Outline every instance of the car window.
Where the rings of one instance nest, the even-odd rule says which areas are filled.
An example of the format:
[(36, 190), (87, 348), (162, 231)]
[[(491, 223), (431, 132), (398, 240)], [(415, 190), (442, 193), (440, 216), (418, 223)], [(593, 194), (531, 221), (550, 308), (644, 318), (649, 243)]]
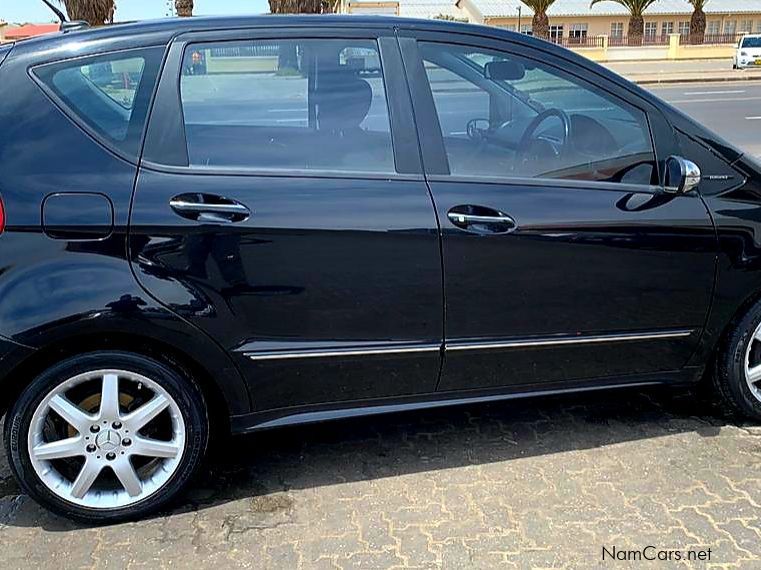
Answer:
[[(138, 146), (145, 123), (150, 95), (156, 82), (158, 66), (163, 52), (163, 48), (148, 48), (56, 63), (35, 68), (33, 73), (79, 120), (108, 142), (133, 155), (137, 154)], [(141, 92), (145, 96), (137, 98)]]
[(747, 37), (742, 40), (742, 48), (761, 48), (761, 37)]
[(186, 47), (181, 80), (181, 96), (189, 160), (192, 166), (274, 169), (304, 169), (370, 172), (394, 172), (394, 166), (388, 109), (378, 47), (375, 41), (363, 40), (282, 39), (194, 44)]
[(543, 63), (502, 52), (440, 43), (422, 42), (420, 48), (438, 116), (451, 173), (472, 176), (530, 177), (651, 184), (655, 177), (655, 158), (648, 122), (644, 112), (590, 84)]

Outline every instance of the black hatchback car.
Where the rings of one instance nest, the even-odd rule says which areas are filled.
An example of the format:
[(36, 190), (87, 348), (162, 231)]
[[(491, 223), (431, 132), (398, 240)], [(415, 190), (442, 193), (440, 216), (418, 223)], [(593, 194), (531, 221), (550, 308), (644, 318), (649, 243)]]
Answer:
[(723, 402), (736, 412), (761, 420), (761, 166), (655, 97), (597, 65), (552, 44), (493, 28), (393, 18), (271, 17), (166, 20), (71, 32), (0, 48), (0, 194), (3, 214), (0, 241), (0, 411), (5, 412), (5, 445), (13, 471), (26, 492), (57, 513), (93, 522), (145, 515), (178, 494), (200, 464), (212, 430), (240, 432), (335, 418), (523, 396), (650, 384), (679, 385), (712, 379)]

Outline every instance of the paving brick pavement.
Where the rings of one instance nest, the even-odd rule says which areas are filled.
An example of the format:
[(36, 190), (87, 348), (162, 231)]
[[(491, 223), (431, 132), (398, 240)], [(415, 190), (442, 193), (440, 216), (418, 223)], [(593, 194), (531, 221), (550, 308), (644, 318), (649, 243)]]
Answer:
[[(282, 430), (232, 439), (219, 449), (186, 497), (175, 509), (145, 521), (105, 527), (83, 527), (48, 514), (17, 490), (4, 459), (0, 460), (0, 568), (216, 568), (452, 568), (761, 568), (761, 428), (725, 420), (691, 392), (625, 391), (409, 413)], [(711, 552), (710, 561), (632, 562), (602, 560), (602, 548), (639, 551), (649, 545), (666, 550)]]

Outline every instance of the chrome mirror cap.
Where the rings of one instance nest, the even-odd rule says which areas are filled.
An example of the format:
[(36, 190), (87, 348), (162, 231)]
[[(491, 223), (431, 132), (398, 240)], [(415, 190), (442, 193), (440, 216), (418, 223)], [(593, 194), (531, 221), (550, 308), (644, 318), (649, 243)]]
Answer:
[(666, 161), (666, 169), (664, 190), (669, 193), (678, 193), (682, 194), (691, 192), (698, 186), (701, 180), (701, 172), (699, 167), (693, 162), (682, 157), (676, 156), (670, 156)]
[(701, 180), (701, 170), (695, 163), (687, 159), (683, 159), (686, 171), (684, 179), (684, 184), (682, 189), (682, 193), (688, 193), (697, 188)]

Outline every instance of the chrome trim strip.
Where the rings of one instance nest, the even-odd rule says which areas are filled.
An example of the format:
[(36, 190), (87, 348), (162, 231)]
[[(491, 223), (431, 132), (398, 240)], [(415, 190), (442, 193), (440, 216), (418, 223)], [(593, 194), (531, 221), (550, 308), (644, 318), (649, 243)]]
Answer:
[(554, 346), (563, 345), (586, 344), (633, 341), (678, 338), (689, 336), (693, 333), (692, 329), (677, 330), (647, 333), (636, 333), (612, 335), (602, 335), (568, 338), (551, 338), (524, 340), (519, 340), (503, 342), (498, 341), (482, 343), (463, 342), (449, 343), (444, 348), (449, 351), (500, 349)]
[[(586, 344), (665, 339), (687, 337), (693, 333), (692, 329), (677, 330), (646, 333), (636, 333), (612, 335), (600, 335), (581, 337), (546, 338), (540, 339), (486, 342), (478, 343), (463, 341), (458, 341), (446, 344), (445, 350), (452, 351), (525, 348), (580, 344)], [(318, 358), (413, 353), (436, 352), (440, 351), (440, 345), (421, 345), (416, 346), (336, 349), (306, 351), (246, 352), (245, 356), (255, 361)]]
[(437, 352), (441, 350), (441, 345), (423, 345), (421, 346), (391, 347), (384, 347), (361, 349), (338, 349), (319, 351), (286, 352), (284, 351), (279, 352), (245, 353), (245, 355), (252, 360), (258, 361), (263, 360), (296, 359), (328, 357), (356, 356), (363, 355), (399, 354), (410, 353)]

